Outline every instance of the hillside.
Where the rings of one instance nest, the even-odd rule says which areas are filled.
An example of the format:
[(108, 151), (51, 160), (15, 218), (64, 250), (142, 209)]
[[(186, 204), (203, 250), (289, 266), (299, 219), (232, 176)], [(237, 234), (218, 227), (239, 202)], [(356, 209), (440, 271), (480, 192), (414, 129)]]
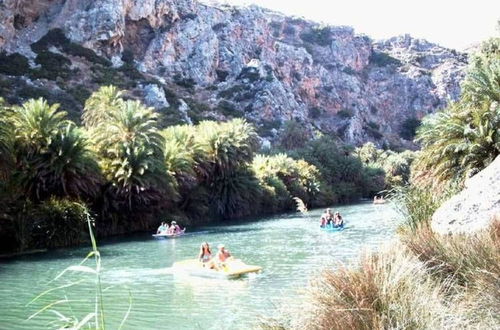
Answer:
[(233, 7), (224, 5), (204, 4), (194, 0), (158, 0), (154, 1), (120, 0), (45, 0), (41, 1), (7, 0), (0, 2), (0, 88), (0, 94), (11, 103), (19, 103), (31, 97), (44, 96), (51, 102), (59, 102), (74, 119), (78, 118), (85, 99), (102, 84), (114, 84), (127, 91), (127, 97), (140, 99), (160, 111), (163, 125), (197, 122), (203, 119), (221, 120), (242, 116), (257, 125), (260, 136), (275, 141), (285, 121), (292, 120), (302, 121), (311, 135), (315, 130), (337, 137), (353, 145), (373, 140), (378, 146), (411, 147), (409, 130), (423, 116), (445, 106), (449, 99), (456, 99), (460, 92), (459, 83), (463, 78), (467, 55), (407, 35), (376, 42), (346, 26), (325, 26), (298, 18), (289, 17), (257, 7)]

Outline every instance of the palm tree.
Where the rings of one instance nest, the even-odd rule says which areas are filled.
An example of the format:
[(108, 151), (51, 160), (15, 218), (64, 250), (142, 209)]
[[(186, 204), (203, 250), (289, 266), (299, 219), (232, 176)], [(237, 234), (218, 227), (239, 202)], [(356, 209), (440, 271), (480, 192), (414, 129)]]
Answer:
[(490, 60), (484, 57), (479, 57), (472, 65), (462, 85), (462, 102), (464, 106), (475, 108), (490, 107), (495, 103), (497, 108), (500, 101), (500, 55), (498, 55), (496, 59)]
[(425, 119), (424, 124), (418, 132), (418, 139), (422, 144), (423, 149), (416, 161), (417, 170), (430, 172), (431, 176), (441, 182), (449, 182), (456, 181), (460, 182), (484, 168), (500, 154), (500, 110), (497, 105), (494, 109), (487, 108), (470, 110), (462, 108), (459, 104), (453, 104), (445, 110)]
[(29, 100), (20, 107), (16, 108), (12, 116), (12, 121), (14, 136), (15, 163), (14, 180), (32, 200), (37, 201), (45, 199), (51, 196), (92, 197), (97, 192), (100, 181), (99, 170), (82, 131), (77, 128), (71, 121), (65, 119), (66, 113), (58, 111), (58, 104), (50, 106), (44, 99)]
[(147, 205), (159, 200), (162, 195), (162, 189), (166, 189), (166, 179), (164, 161), (164, 140), (157, 127), (157, 116), (152, 109), (145, 107), (138, 101), (123, 101), (115, 111), (110, 111), (108, 118), (102, 118), (92, 132), (92, 139), (94, 143), (94, 147), (98, 154), (101, 167), (106, 178), (111, 185), (111, 189), (116, 197), (123, 199), (130, 209), (139, 205)]
[(123, 100), (121, 97), (123, 93), (114, 86), (104, 86), (90, 96), (85, 103), (83, 115), (83, 122), (86, 128), (94, 127), (103, 122), (109, 119), (111, 115), (119, 109), (123, 105)]
[(208, 121), (203, 121), (198, 125), (195, 140), (202, 147), (206, 160), (205, 164), (201, 164), (204, 168), (205, 172), (211, 177), (223, 177), (230, 174), (235, 170), (251, 162), (258, 145), (258, 137), (253, 126), (241, 119), (235, 119), (231, 121), (223, 123), (219, 123)]

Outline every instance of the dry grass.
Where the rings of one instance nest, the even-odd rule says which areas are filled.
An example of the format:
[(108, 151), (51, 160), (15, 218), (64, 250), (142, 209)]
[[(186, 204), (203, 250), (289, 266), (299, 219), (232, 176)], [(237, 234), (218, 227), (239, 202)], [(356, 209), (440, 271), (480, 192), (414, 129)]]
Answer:
[(369, 254), (363, 257), (358, 268), (350, 268), (342, 267), (335, 271), (325, 271), (319, 279), (311, 284), (300, 317), (293, 321), (291, 328), (300, 329), (419, 329), (442, 328), (443, 294), (441, 286), (428, 273), (424, 264), (410, 254), (403, 246), (397, 245), (386, 251), (376, 254)]
[(415, 230), (402, 230), (400, 233), (401, 240), (420, 260), (428, 265), (430, 272), (441, 277), (441, 280), (453, 279), (454, 283), (464, 286), (470, 286), (483, 277), (489, 274), (500, 275), (500, 221), (496, 221), (486, 230), (475, 234), (467, 235), (458, 235), (442, 236), (433, 232), (429, 225), (421, 225)]

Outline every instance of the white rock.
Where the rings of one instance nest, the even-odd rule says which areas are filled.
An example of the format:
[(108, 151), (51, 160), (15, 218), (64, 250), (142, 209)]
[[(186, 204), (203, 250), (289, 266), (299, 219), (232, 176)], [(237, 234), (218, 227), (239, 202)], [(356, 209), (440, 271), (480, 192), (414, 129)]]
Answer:
[(439, 234), (460, 233), (469, 233), (484, 229), (493, 221), (494, 217), (500, 215), (500, 155), (493, 163), (467, 181), (465, 189), (447, 201), (436, 211), (432, 217), (432, 229)]

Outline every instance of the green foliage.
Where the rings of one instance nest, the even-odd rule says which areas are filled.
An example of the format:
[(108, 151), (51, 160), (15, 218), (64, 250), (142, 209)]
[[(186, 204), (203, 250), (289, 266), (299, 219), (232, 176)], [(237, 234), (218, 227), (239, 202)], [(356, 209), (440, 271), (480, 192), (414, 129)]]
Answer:
[(221, 100), (218, 105), (218, 109), (223, 115), (231, 117), (241, 117), (244, 115), (243, 112), (237, 109), (236, 108), (233, 103), (225, 100)]
[(329, 46), (333, 39), (331, 33), (330, 29), (327, 25), (326, 27), (316, 27), (308, 31), (303, 31), (300, 35), (300, 37), (303, 41), (314, 44), (317, 44), (321, 46)]
[(88, 98), (91, 96), (91, 91), (89, 91), (82, 83), (81, 85), (77, 85), (71, 88), (67, 89), (67, 92), (73, 96), (73, 97), (77, 102), (83, 106)]
[(348, 119), (353, 117), (354, 115), (353, 110), (343, 109), (339, 111), (338, 110), (337, 115), (340, 117), (344, 119)]
[(364, 127), (363, 125), (363, 129), (365, 129), (369, 135), (376, 139), (380, 139), (384, 136), (380, 133), (379, 128), (380, 128), (378, 124), (374, 122), (368, 122)]
[(178, 85), (185, 88), (189, 89), (193, 89), (196, 85), (196, 83), (194, 79), (190, 78), (185, 78), (180, 75), (181, 74), (178, 74), (174, 75), (174, 82)]
[(100, 119), (94, 121), (95, 107), (87, 106), (84, 115), (84, 121), (91, 131), (93, 146), (97, 153), (102, 170), (108, 182), (112, 184), (109, 189), (118, 205), (126, 206), (129, 210), (139, 206), (149, 205), (160, 198), (161, 192), (166, 190), (166, 179), (164, 175), (163, 154), (164, 141), (157, 127), (157, 115), (152, 108), (147, 108), (137, 101), (124, 101), (119, 97), (120, 93), (110, 86), (101, 92), (108, 92), (106, 96), (96, 95), (96, 100), (103, 97), (105, 110), (101, 114)]
[(50, 198), (36, 206), (32, 211), (31, 218), (33, 219), (31, 223), (31, 240), (33, 243), (32, 247), (37, 248), (56, 248), (77, 245), (82, 242), (85, 236), (81, 237), (86, 231), (86, 222), (88, 210), (84, 203), (63, 199)]
[[(417, 139), (422, 145), (422, 151), (418, 159), (416, 169), (421, 173), (426, 173), (438, 183), (462, 182), (466, 178), (480, 171), (495, 159), (500, 153), (500, 57), (494, 46), (484, 48), (489, 52), (479, 53), (474, 57), (462, 86), (463, 91), (460, 100), (442, 111), (424, 118), (423, 124), (418, 131)], [(495, 45), (494, 39), (489, 45)]]
[(393, 66), (400, 66), (402, 65), (401, 61), (385, 53), (381, 52), (373, 51), (370, 55), (369, 59), (370, 63), (375, 65), (376, 66), (380, 67)]
[(13, 179), (27, 197), (35, 201), (42, 200), (52, 196), (92, 197), (96, 194), (99, 184), (99, 171), (82, 131), (71, 122), (65, 119), (65, 113), (57, 111), (58, 105), (49, 106), (43, 99), (27, 101), (23, 106), (16, 109), (11, 118), (13, 127), (16, 167), (13, 174)]
[(304, 147), (309, 140), (311, 139), (311, 135), (303, 123), (298, 122), (294, 120), (290, 120), (285, 122), (283, 126), (283, 132), (281, 133), (279, 143), (280, 147), (286, 150), (291, 150)]
[(19, 76), (25, 75), (29, 72), (30, 68), (28, 60), (26, 57), (18, 53), (13, 53), (8, 55), (4, 52), (0, 52), (0, 73), (8, 75)]
[(315, 119), (319, 118), (322, 114), (324, 111), (320, 108), (315, 106), (310, 108), (309, 109), (308, 114), (310, 118)]
[(37, 78), (45, 78), (50, 80), (54, 80), (58, 77), (64, 78), (68, 78), (70, 74), (70, 69), (71, 61), (63, 55), (58, 54), (45, 50), (44, 51), (40, 51), (35, 59), (35, 63), (39, 64), (41, 67), (40, 69), (32, 71), (32, 75)]
[(42, 52), (47, 50), (50, 46), (61, 47), (69, 43), (69, 40), (61, 29), (55, 28), (57, 29), (52, 29), (47, 32), (47, 34), (31, 45), (32, 50), (36, 53)]
[(71, 42), (65, 35), (61, 29), (57, 28), (48, 31), (48, 33), (36, 42), (31, 45), (32, 50), (36, 53), (39, 54), (47, 52), (50, 46), (53, 46), (64, 52), (69, 55), (76, 56), (84, 58), (90, 62), (103, 65), (104, 66), (111, 66), (111, 62), (103, 57), (97, 55), (92, 49), (86, 48), (76, 43)]
[(400, 129), (400, 133), (401, 137), (407, 140), (408, 140), (412, 141), (416, 134), (417, 128), (420, 126), (421, 122), (419, 119), (412, 117), (414, 118), (409, 118), (405, 120), (402, 124)]
[(368, 169), (364, 167), (359, 158), (350, 155), (349, 151), (338, 147), (336, 142), (328, 137), (324, 136), (320, 138), (309, 142), (302, 148), (296, 150), (290, 154), (295, 158), (303, 158), (309, 163), (316, 166), (321, 174), (321, 179), (323, 183), (323, 187), (329, 187), (329, 189), (323, 189), (321, 193), (326, 193), (321, 198), (325, 203), (340, 202), (346, 202), (358, 199), (363, 196), (370, 196), (374, 192), (378, 192), (384, 188), (383, 179), (383, 173), (379, 170)]
[(279, 154), (271, 156), (258, 155), (253, 159), (252, 168), (261, 184), (264, 188), (267, 196), (264, 201), (267, 203), (273, 203), (274, 209), (293, 206), (293, 202), (292, 197), (298, 197), (307, 203), (311, 203), (320, 191), (319, 172), (317, 168), (303, 160), (295, 160), (284, 154)]
[(355, 149), (355, 155), (365, 164), (370, 167), (382, 170), (385, 174), (385, 188), (389, 189), (396, 186), (405, 185), (409, 183), (411, 174), (411, 166), (416, 156), (415, 152), (406, 151), (398, 153), (388, 150), (384, 151), (384, 150), (377, 149), (373, 143), (369, 142), (360, 147)]

